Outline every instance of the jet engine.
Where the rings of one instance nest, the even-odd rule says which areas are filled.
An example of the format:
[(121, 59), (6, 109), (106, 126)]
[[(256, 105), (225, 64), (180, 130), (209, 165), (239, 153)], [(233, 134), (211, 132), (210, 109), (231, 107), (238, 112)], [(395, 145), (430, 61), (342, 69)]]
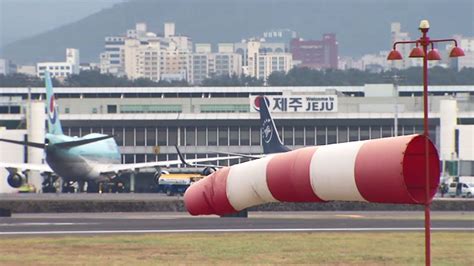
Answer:
[(7, 181), (10, 186), (14, 188), (18, 188), (23, 185), (26, 181), (26, 177), (23, 173), (19, 172), (13, 172), (15, 173), (10, 173), (7, 178)]
[(206, 176), (207, 176), (215, 172), (216, 170), (216, 168), (214, 167), (205, 167), (202, 172), (203, 175)]

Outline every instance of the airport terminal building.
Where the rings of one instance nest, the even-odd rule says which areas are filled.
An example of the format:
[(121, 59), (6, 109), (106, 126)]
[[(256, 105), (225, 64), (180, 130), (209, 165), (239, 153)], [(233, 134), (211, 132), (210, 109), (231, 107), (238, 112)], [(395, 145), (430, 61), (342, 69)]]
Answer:
[[(179, 145), (187, 158), (200, 158), (216, 156), (219, 151), (255, 154), (262, 153), (259, 114), (254, 103), (257, 95), (265, 95), (280, 135), (285, 145), (295, 148), (311, 145), (322, 145), (410, 134), (423, 132), (423, 115), (422, 86), (395, 86), (391, 84), (368, 84), (364, 86), (292, 87), (167, 87), (99, 88), (93, 87), (71, 88), (55, 88), (60, 117), (65, 134), (80, 136), (94, 132), (114, 135), (121, 149), (123, 163), (132, 163), (178, 159), (174, 145)], [(440, 151), (442, 160), (459, 159), (467, 162), (466, 174), (474, 176), (474, 130), (474, 86), (429, 86), (430, 135)], [(2, 88), (0, 96), (0, 125), (9, 128), (19, 128), (24, 121), (24, 105), (29, 98), (33, 100), (45, 99), (45, 88)], [(440, 127), (443, 115), (450, 121), (455, 120), (454, 128), (446, 135)], [(232, 161), (220, 161), (220, 165), (233, 164), (246, 159), (237, 159)], [(452, 102), (451, 107), (443, 111), (442, 102)]]

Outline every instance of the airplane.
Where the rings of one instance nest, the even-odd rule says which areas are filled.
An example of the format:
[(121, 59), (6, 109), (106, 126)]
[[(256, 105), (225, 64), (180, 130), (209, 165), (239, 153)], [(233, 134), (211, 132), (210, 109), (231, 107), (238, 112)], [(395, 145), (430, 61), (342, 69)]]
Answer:
[(268, 99), (264, 96), (260, 96), (256, 98), (256, 104), (259, 109), (260, 116), (261, 134), (263, 150), (263, 154), (269, 154), (287, 152), (292, 150), (283, 144), (280, 137), (274, 121), (270, 113), (268, 103)]
[[(215, 153), (244, 157), (242, 158), (256, 159), (264, 157), (266, 155), (276, 153), (281, 153), (291, 151), (291, 149), (284, 145), (280, 137), (273, 118), (269, 110), (268, 99), (264, 96), (259, 96), (255, 98), (255, 108), (259, 111), (260, 117), (260, 121), (261, 141), (263, 148), (263, 155), (253, 155), (220, 151)], [(181, 153), (179, 151), (177, 147), (178, 155)], [(191, 166), (188, 162), (187, 165)]]
[[(284, 145), (280, 137), (273, 118), (269, 110), (268, 99), (263, 96), (258, 96), (255, 100), (255, 105), (260, 114), (260, 119), (261, 141), (263, 148), (263, 154), (259, 155), (253, 155), (220, 151), (215, 153), (225, 154), (226, 155), (238, 156), (242, 158), (254, 159), (258, 159), (263, 157), (268, 154), (281, 153), (291, 151), (291, 149)], [(176, 150), (179, 158), (184, 165), (192, 167), (204, 167), (204, 168), (201, 174), (205, 176), (209, 175), (216, 171), (217, 169), (223, 167), (218, 165), (204, 164), (192, 163), (185, 159), (178, 147), (179, 146), (174, 145)]]
[[(48, 192), (54, 192), (52, 176), (56, 175), (62, 178), (63, 182), (62, 192), (74, 192), (73, 183), (78, 182), (80, 189), (87, 181), (87, 192), (96, 192), (99, 182), (113, 180), (123, 173), (133, 173), (143, 168), (156, 168), (155, 180), (159, 179), (160, 175), (167, 171), (161, 171), (161, 167), (167, 167), (171, 165), (178, 165), (183, 163), (179, 160), (154, 162), (121, 164), (121, 157), (119, 148), (113, 136), (95, 133), (88, 134), (82, 137), (68, 136), (63, 133), (53, 91), (50, 75), (46, 72), (45, 77), (48, 131), (45, 137), (45, 143), (28, 142), (5, 139), (0, 139), (0, 141), (44, 149), (47, 164), (13, 163), (6, 163), (0, 162), (0, 167), (4, 167), (9, 173), (7, 181), (10, 186), (17, 188), (23, 185), (26, 181), (25, 172), (30, 171), (38, 171), (47, 176), (46, 185)], [(197, 163), (239, 158), (239, 156), (230, 156), (226, 157), (220, 157), (196, 159), (189, 160), (190, 163)]]

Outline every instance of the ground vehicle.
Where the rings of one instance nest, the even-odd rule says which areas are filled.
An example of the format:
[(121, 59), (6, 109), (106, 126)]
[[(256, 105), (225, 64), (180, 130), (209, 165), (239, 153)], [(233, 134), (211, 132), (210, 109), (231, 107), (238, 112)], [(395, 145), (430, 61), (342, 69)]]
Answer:
[(457, 182), (454, 182), (449, 185), (448, 194), (450, 197), (454, 197), (458, 196), (471, 198), (474, 194), (474, 186), (473, 184)]
[(160, 177), (158, 181), (157, 190), (159, 192), (165, 193), (169, 196), (172, 196), (176, 194), (180, 194), (182, 195), (191, 184), (199, 180), (204, 177), (203, 175), (194, 173), (182, 173), (176, 174), (170, 173), (172, 174), (165, 174)]

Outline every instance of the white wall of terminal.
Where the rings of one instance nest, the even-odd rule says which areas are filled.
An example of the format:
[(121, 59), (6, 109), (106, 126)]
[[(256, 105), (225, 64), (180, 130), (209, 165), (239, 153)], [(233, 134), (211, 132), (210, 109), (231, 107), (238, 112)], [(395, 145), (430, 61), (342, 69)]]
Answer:
[[(33, 142), (40, 143), (44, 143), (45, 137), (45, 106), (44, 102), (40, 101), (31, 101), (29, 104), (29, 108), (27, 108), (27, 127), (28, 141)], [(44, 153), (43, 149), (36, 148), (32, 147), (28, 147), (28, 162), (34, 164), (41, 164), (45, 163), (43, 157), (44, 159)], [(36, 188), (41, 188), (43, 180), (42, 176), (37, 172), (31, 172), (28, 176), (30, 185), (31, 184)]]
[(457, 104), (456, 100), (449, 99), (445, 99), (440, 101), (440, 138), (441, 140), (439, 154), (440, 152), (440, 160), (450, 160), (455, 159), (455, 130), (457, 123)]
[(474, 125), (457, 125), (456, 127), (459, 131), (459, 158), (462, 160), (470, 161), (474, 161)]
[(458, 125), (458, 110), (457, 101), (453, 99), (445, 99), (440, 101), (440, 137), (439, 148), (440, 160), (445, 161), (459, 161), (460, 165), (458, 169), (460, 171), (459, 175), (462, 175), (467, 172), (474, 172), (471, 168), (474, 167), (474, 125)]
[[(249, 105), (251, 95), (258, 95), (262, 93), (269, 95), (306, 95), (323, 94), (338, 95), (338, 105), (337, 112), (316, 113), (303, 112), (289, 113), (282, 112), (274, 113), (275, 120), (287, 130), (285, 124), (291, 121), (307, 121), (309, 126), (314, 126), (316, 122), (323, 124), (327, 121), (345, 126), (343, 121), (370, 121), (372, 126), (382, 122), (385, 126), (397, 116), (400, 121), (417, 121), (417, 127), (422, 126), (423, 108), (421, 93), (422, 86), (399, 86), (397, 92), (391, 84), (375, 84), (366, 86), (324, 87), (205, 87), (157, 88), (55, 88), (58, 98), (59, 108), (65, 127), (75, 127), (81, 133), (120, 126), (124, 133), (128, 129), (138, 135), (138, 127), (166, 127), (174, 122), (174, 127), (181, 121), (186, 121), (186, 126), (196, 126), (192, 121), (210, 123), (214, 126), (226, 126), (230, 123), (243, 125), (252, 120), (256, 127), (259, 116), (254, 112), (202, 112), (202, 106), (229, 104), (238, 105)], [(441, 158), (445, 160), (459, 159), (464, 160), (474, 160), (474, 130), (472, 125), (474, 120), (474, 86), (430, 86), (429, 107), (432, 127), (436, 125), (437, 137), (436, 142), (439, 146)], [(158, 113), (126, 113), (120, 112), (121, 105), (176, 105), (181, 106), (182, 112)], [(209, 153), (209, 149), (220, 150), (229, 150), (235, 152), (260, 152), (259, 146), (240, 147), (231, 144), (223, 146), (209, 147), (195, 144), (183, 148), (184, 153)], [(120, 149), (126, 154), (146, 154), (153, 153), (153, 148), (132, 144), (126, 144)], [(27, 88), (2, 88), (2, 93), (9, 97), (28, 94)], [(24, 120), (25, 114), (0, 114), (0, 121)], [(175, 152), (173, 145), (163, 145), (161, 151), (170, 155)], [(117, 113), (107, 113), (107, 105), (117, 105)], [(44, 94), (44, 88), (32, 88), (32, 94)], [(178, 134), (181, 134), (181, 142), (185, 137), (186, 131), (179, 128), (183, 124), (178, 124)], [(458, 130), (460, 146), (455, 147), (455, 130)], [(459, 157), (454, 159), (450, 156), (459, 148)], [(288, 129), (295, 134), (296, 128), (289, 124)], [(300, 147), (295, 143), (295, 148)]]

